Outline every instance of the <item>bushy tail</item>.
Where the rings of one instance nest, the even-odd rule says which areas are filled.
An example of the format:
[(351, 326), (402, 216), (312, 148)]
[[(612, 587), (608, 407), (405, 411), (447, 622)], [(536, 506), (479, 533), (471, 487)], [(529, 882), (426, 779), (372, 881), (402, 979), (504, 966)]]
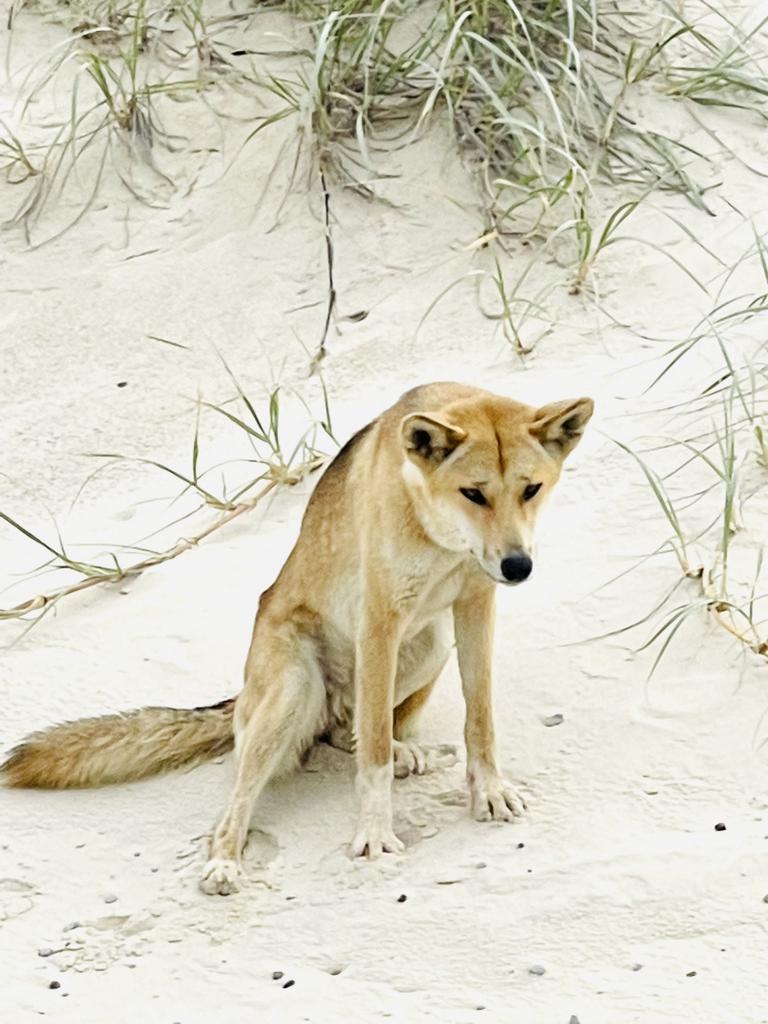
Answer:
[(209, 707), (182, 710), (162, 707), (152, 707), (64, 723), (32, 734), (12, 751), (0, 767), (0, 778), (7, 786), (57, 789), (100, 786), (134, 780), (213, 758), (230, 750), (234, 744), (233, 722), (234, 698)]

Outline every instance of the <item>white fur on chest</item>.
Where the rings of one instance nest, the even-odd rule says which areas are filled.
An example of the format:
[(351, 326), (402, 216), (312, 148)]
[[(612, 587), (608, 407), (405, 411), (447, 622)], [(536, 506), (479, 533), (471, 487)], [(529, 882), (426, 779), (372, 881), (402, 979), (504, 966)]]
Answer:
[(416, 635), (429, 622), (451, 607), (465, 586), (467, 569), (465, 560), (452, 559), (449, 564), (437, 567), (433, 563), (426, 572), (423, 566), (415, 565), (411, 574), (403, 574), (395, 599), (406, 617), (405, 638)]
[[(416, 634), (429, 622), (452, 605), (464, 587), (468, 570), (467, 560), (460, 557), (437, 558), (433, 556), (414, 557), (402, 566), (391, 595), (393, 603), (403, 613), (406, 639)], [(339, 581), (331, 596), (326, 615), (336, 634), (353, 644), (357, 638), (364, 599), (362, 581), (356, 577)]]
[[(401, 635), (395, 696), (396, 704), (430, 680), (440, 668), (450, 647), (451, 628), (449, 610), (465, 585), (469, 568), (466, 559), (450, 555), (446, 557), (439, 552), (414, 557), (402, 565), (390, 598), (403, 616), (403, 631)], [(342, 729), (350, 729), (353, 715), (355, 647), (360, 627), (363, 604), (362, 581), (357, 577), (339, 583), (326, 610), (326, 648), (325, 652), (330, 721)]]

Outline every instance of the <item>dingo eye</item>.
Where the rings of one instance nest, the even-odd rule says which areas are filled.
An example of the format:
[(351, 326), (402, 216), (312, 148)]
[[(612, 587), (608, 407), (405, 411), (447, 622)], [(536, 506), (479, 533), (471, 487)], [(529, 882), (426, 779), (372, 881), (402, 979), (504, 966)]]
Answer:
[(484, 506), (488, 504), (487, 500), (481, 491), (475, 488), (460, 488), (460, 493), (472, 502), (478, 505)]
[(523, 501), (528, 502), (534, 498), (541, 488), (542, 484), (540, 483), (527, 485), (523, 492)]

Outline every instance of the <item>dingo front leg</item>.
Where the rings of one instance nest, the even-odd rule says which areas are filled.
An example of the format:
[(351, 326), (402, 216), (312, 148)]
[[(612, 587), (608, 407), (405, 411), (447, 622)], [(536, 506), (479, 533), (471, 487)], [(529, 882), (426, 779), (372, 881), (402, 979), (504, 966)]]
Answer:
[(356, 736), (357, 772), (356, 787), (359, 804), (358, 826), (351, 847), (351, 855), (374, 858), (385, 852), (401, 852), (405, 846), (394, 834), (392, 816), (392, 786), (393, 764), (392, 740), (395, 679), (400, 631), (396, 616), (383, 610), (379, 595), (371, 595), (361, 620), (356, 652)]
[(495, 606), (494, 584), (481, 580), (461, 595), (454, 605), (454, 617), (459, 665), (466, 708), (465, 738), (467, 751), (467, 778), (470, 794), (470, 810), (477, 820), (511, 820), (524, 812), (525, 802), (499, 774), (496, 759), (491, 690), (491, 669)]
[(383, 766), (358, 766), (356, 785), (359, 804), (359, 812), (357, 829), (351, 845), (352, 856), (367, 856), (372, 860), (384, 852), (393, 853), (402, 852), (404, 844), (394, 833), (392, 819), (391, 789), (393, 768), (390, 760)]

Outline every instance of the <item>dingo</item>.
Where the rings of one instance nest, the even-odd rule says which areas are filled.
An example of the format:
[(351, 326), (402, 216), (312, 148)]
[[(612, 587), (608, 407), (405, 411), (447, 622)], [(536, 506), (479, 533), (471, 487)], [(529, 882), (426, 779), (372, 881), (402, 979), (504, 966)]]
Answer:
[(238, 889), (241, 855), (254, 802), (270, 778), (292, 766), (320, 737), (356, 752), (359, 817), (350, 852), (372, 857), (404, 848), (393, 829), (391, 791), (393, 772), (424, 772), (427, 756), (414, 740), (414, 725), (449, 655), (451, 614), (466, 707), (467, 776), (471, 811), (477, 820), (512, 819), (525, 805), (497, 769), (491, 699), (491, 672), (495, 583), (518, 584), (531, 575), (533, 530), (538, 510), (558, 478), (564, 458), (576, 446), (594, 409), (590, 398), (558, 402), (537, 409), (463, 384), (435, 383), (413, 389), (350, 440), (326, 469), (308, 504), (297, 541), (275, 583), (261, 595), (240, 696), (211, 707), (186, 710), (153, 707), (58, 725), (33, 735), (11, 752), (2, 769), (11, 786), (63, 788), (121, 782), (216, 756), (236, 746), (237, 772), (231, 799), (214, 833), (200, 887), (207, 893), (228, 894)]

